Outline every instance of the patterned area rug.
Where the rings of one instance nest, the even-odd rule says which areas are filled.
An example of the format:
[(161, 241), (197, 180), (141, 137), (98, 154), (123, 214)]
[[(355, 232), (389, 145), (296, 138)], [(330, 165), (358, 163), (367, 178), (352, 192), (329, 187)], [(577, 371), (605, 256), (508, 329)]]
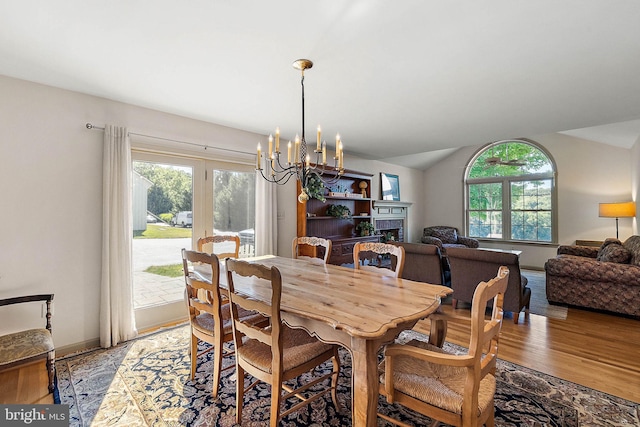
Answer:
[[(58, 386), (62, 403), (70, 406), (70, 426), (77, 426), (231, 426), (235, 425), (235, 375), (233, 369), (224, 370), (219, 397), (215, 402), (211, 396), (211, 352), (201, 357), (195, 380), (189, 380), (189, 359), (187, 352), (189, 337), (189, 326), (180, 326), (136, 339), (108, 350), (98, 350), (57, 360)], [(496, 401), (496, 426), (619, 426), (640, 425), (639, 413), (640, 405), (624, 400), (507, 362), (499, 361)], [(351, 426), (350, 376), (351, 372), (350, 355), (345, 351), (340, 351), (343, 364), (339, 384), (339, 398), (343, 406), (342, 413), (337, 413), (329, 397), (315, 401), (311, 405), (291, 414), (281, 422), (281, 426)], [(243, 411), (243, 426), (268, 426), (270, 397), (270, 386), (260, 385), (246, 394)], [(418, 426), (429, 425), (428, 419), (396, 405), (389, 405), (382, 397), (379, 402), (379, 411)], [(405, 342), (411, 339), (427, 340), (424, 335), (408, 330), (399, 336), (399, 341)], [(225, 366), (234, 363), (232, 358), (225, 358)], [(331, 369), (329, 362), (320, 369)], [(380, 419), (378, 425), (386, 425)]]

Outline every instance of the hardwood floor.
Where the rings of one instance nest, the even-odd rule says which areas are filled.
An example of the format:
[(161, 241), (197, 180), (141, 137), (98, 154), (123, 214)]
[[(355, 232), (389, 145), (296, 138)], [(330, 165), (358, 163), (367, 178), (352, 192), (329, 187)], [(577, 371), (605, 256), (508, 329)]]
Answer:
[[(531, 314), (528, 322), (524, 322), (524, 313), (520, 314), (520, 322), (516, 326), (511, 319), (504, 319), (499, 350), (499, 358), (629, 400), (640, 403), (640, 320), (569, 308), (566, 320), (553, 319)], [(0, 373), (0, 403), (53, 403), (53, 397), (47, 390), (47, 373), (43, 362)], [(449, 341), (462, 345), (469, 343), (465, 330), (456, 326), (451, 326), (446, 337)], [(424, 320), (417, 324), (415, 330), (428, 334), (430, 321)], [(445, 305), (442, 310), (451, 311), (451, 306)], [(457, 313), (465, 313), (469, 310), (459, 309)]]
[(53, 394), (48, 392), (48, 376), (46, 366), (46, 361), (42, 360), (6, 371), (0, 372), (0, 403), (5, 404), (53, 404)]

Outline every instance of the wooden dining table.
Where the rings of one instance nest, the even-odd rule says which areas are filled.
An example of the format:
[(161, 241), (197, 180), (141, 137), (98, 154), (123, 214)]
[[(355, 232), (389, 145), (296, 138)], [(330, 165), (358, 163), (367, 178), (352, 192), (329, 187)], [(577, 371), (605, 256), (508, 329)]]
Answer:
[[(412, 328), (418, 320), (425, 318), (438, 309), (441, 299), (452, 292), (450, 288), (386, 276), (373, 272), (327, 264), (313, 260), (288, 258), (272, 255), (242, 259), (249, 262), (278, 267), (282, 278), (281, 316), (284, 322), (292, 328), (301, 328), (324, 342), (342, 345), (351, 352), (352, 360), (352, 410), (353, 426), (377, 426), (378, 383), (378, 350), (385, 344), (391, 342), (404, 330)], [(266, 283), (255, 278), (239, 278), (238, 284), (234, 279), (235, 291), (269, 303), (271, 290)], [(226, 276), (223, 259), (221, 262), (220, 287), (226, 289)]]

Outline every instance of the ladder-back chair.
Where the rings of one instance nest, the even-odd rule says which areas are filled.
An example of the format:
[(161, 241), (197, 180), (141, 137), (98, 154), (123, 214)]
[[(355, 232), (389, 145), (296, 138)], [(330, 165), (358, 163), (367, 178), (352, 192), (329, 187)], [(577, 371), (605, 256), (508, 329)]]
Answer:
[[(226, 262), (227, 275), (233, 322), (237, 372), (236, 422), (241, 425), (244, 393), (261, 381), (271, 385), (271, 399), (270, 426), (275, 427), (283, 417), (330, 392), (335, 406), (340, 411), (336, 390), (340, 366), (337, 345), (327, 344), (316, 339), (303, 330), (290, 328), (282, 323), (280, 312), (282, 285), (280, 271), (276, 268), (228, 258)], [(328, 360), (332, 360), (333, 370), (296, 389), (283, 383), (311, 371)], [(270, 301), (264, 302), (244, 295), (236, 289), (242, 281), (249, 281), (254, 287), (260, 283), (270, 287)], [(264, 327), (248, 324), (239, 317), (238, 312), (242, 309), (259, 312), (270, 319), (269, 326)], [(331, 377), (331, 386), (313, 395), (302, 396), (302, 392), (319, 382)], [(281, 413), (281, 404), (294, 396), (302, 400)], [(245, 371), (257, 380), (245, 389), (244, 384), (244, 375)], [(282, 390), (287, 391), (283, 396)]]
[[(503, 303), (508, 281), (509, 269), (505, 266), (501, 266), (496, 277), (477, 286), (473, 298), (470, 318), (443, 314), (435, 314), (429, 317), (432, 321), (441, 320), (470, 323), (471, 333), (467, 354), (458, 355), (449, 353), (442, 349), (425, 342), (414, 340), (406, 344), (392, 344), (387, 346), (384, 352), (385, 358), (380, 367), (382, 372), (379, 390), (389, 403), (398, 403), (434, 419), (433, 427), (441, 422), (456, 426), (470, 427), (483, 425), (494, 426), (494, 397), (496, 389), (495, 373), (498, 349), (499, 335), (503, 319)], [(493, 300), (492, 316), (487, 319), (485, 314), (489, 300)], [(382, 418), (398, 425), (405, 425), (383, 414), (377, 414)]]

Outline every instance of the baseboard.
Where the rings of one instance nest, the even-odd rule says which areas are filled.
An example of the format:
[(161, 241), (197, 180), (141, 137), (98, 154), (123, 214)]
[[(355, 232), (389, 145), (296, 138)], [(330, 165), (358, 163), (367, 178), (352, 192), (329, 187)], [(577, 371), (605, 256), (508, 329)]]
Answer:
[(99, 337), (93, 339), (65, 346), (60, 347), (56, 347), (56, 358), (59, 358), (67, 356), (71, 354), (84, 352), (90, 349), (94, 349), (100, 347), (100, 341)]

